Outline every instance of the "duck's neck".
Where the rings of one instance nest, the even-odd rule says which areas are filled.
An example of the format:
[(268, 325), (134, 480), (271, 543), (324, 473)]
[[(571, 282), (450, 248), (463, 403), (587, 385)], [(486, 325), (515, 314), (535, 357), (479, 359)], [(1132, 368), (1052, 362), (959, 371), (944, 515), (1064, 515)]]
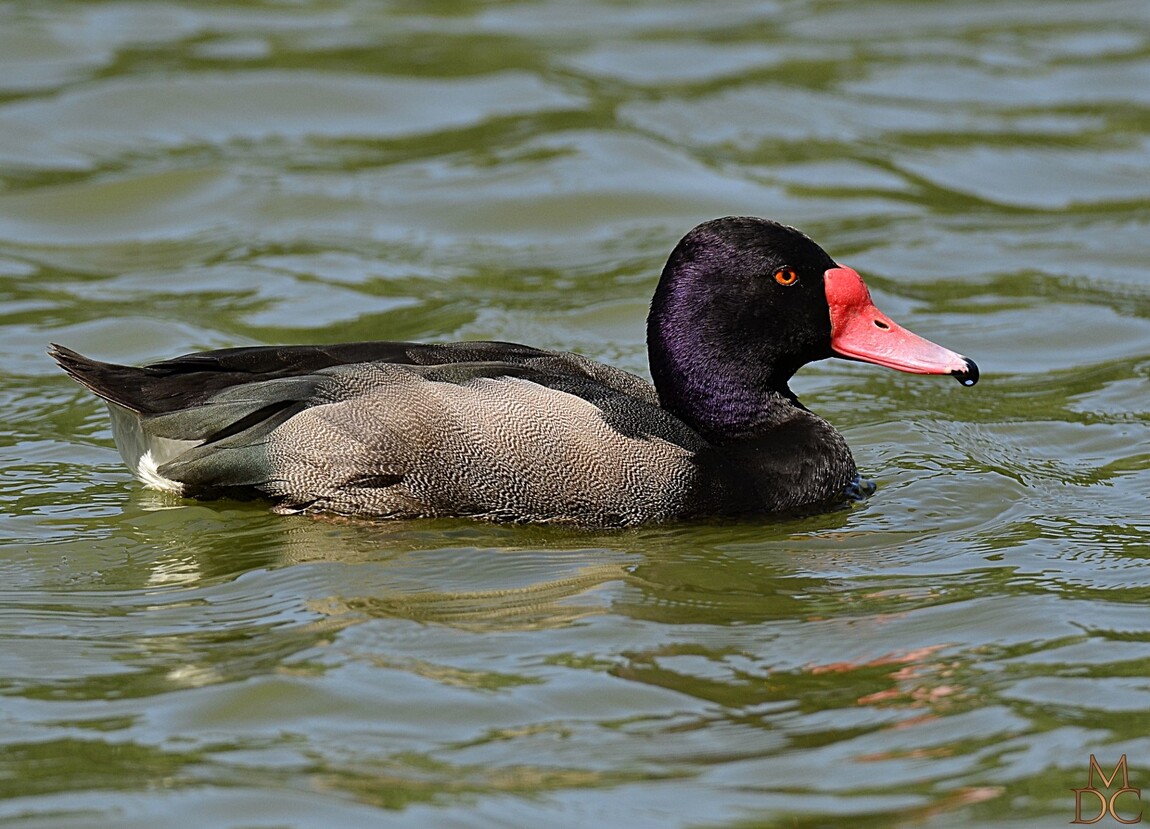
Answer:
[(701, 434), (712, 446), (698, 458), (715, 500), (735, 513), (788, 510), (845, 498), (848, 486), (858, 473), (846, 441), (831, 424), (802, 406), (787, 383), (798, 367), (779, 360), (766, 344), (732, 342), (709, 333), (705, 320), (692, 318), (690, 304), (667, 307), (656, 298), (648, 324), (648, 346), (651, 372), (662, 406)]
[(647, 340), (651, 374), (662, 405), (713, 443), (727, 443), (761, 436), (792, 417), (797, 410), (805, 411), (789, 388), (788, 381), (798, 366), (778, 365), (767, 344), (733, 340), (714, 331), (698, 308), (691, 303), (675, 303), (674, 298), (657, 294), (648, 322)]

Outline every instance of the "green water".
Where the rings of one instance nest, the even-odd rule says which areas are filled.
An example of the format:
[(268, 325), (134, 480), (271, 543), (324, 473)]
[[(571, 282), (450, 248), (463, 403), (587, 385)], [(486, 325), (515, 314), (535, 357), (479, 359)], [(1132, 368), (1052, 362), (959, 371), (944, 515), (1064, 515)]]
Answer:
[[(37, 2), (0, 3), (0, 384), (0, 826), (25, 828), (474, 826), (767, 827), (1067, 826), (1092, 753), (1108, 772), (1126, 754), (1132, 786), (1150, 787), (1150, 3), (866, 0), (543, 2)], [(805, 402), (841, 427), (878, 494), (850, 511), (790, 521), (665, 527), (601, 534), (444, 521), (385, 525), (271, 516), (260, 503), (183, 504), (142, 490), (120, 465), (103, 408), (44, 357), (51, 340), (104, 359), (136, 363), (215, 346), (370, 339), (506, 339), (571, 350), (644, 372), (643, 319), (655, 277), (673, 243), (698, 221), (727, 214), (765, 215), (801, 227), (868, 279), (880, 308), (908, 327), (979, 361), (985, 379), (976, 387), (841, 362), (811, 365), (794, 384)]]

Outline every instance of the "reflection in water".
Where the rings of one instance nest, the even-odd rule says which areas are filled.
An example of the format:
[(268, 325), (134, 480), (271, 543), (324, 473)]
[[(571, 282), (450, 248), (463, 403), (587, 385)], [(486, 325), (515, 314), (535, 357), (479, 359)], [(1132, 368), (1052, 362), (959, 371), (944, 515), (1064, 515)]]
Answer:
[(401, 618), (418, 622), (444, 624), (472, 630), (529, 629), (567, 625), (593, 613), (607, 612), (608, 608), (591, 601), (578, 601), (593, 598), (588, 595), (608, 583), (628, 580), (627, 568), (623, 565), (592, 564), (579, 568), (576, 575), (521, 586), (478, 591), (399, 593), (336, 599), (311, 604), (311, 609), (334, 617), (352, 613), (377, 618)]

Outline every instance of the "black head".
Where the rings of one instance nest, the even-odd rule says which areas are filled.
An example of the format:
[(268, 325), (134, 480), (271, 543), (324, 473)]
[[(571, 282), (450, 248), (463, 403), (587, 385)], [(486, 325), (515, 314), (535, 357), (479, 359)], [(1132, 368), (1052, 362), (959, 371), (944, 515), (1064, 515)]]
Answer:
[(831, 323), (823, 281), (825, 272), (838, 266), (824, 250), (800, 231), (765, 219), (730, 216), (701, 224), (688, 233), (671, 253), (655, 294), (648, 322), (648, 343), (652, 374), (664, 406), (706, 432), (740, 427), (754, 420), (766, 392), (790, 396), (787, 384), (794, 372), (808, 362), (831, 356)]
[(773, 421), (786, 416), (781, 400), (797, 404), (787, 385), (790, 378), (805, 363), (833, 356), (870, 362), (913, 373), (951, 374), (968, 386), (977, 381), (978, 370), (972, 361), (905, 330), (876, 308), (864, 283), (854, 270), (839, 266), (821, 247), (796, 229), (760, 218), (728, 217), (700, 224), (682, 239), (671, 254), (657, 287), (648, 321), (648, 344), (652, 375), (663, 406), (712, 439), (733, 439), (775, 425)]

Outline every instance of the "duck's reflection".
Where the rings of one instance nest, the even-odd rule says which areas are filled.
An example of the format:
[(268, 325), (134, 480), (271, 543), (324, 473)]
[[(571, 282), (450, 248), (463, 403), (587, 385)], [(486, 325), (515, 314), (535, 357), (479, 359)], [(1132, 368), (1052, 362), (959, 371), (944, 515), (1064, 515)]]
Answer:
[(668, 525), (624, 531), (590, 532), (557, 527), (486, 524), (463, 520), (378, 522), (311, 516), (285, 517), (265, 514), (257, 503), (201, 506), (184, 502), (177, 508), (165, 497), (139, 493), (138, 510), (124, 516), (142, 542), (156, 552), (138, 573), (139, 586), (195, 586), (243, 576), (254, 570), (277, 570), (295, 565), (334, 565), (309, 569), (301, 598), (312, 612), (328, 617), (398, 618), (470, 629), (528, 629), (568, 625), (584, 617), (607, 612), (667, 624), (699, 623), (738, 625), (818, 611), (803, 597), (817, 595), (825, 580), (798, 572), (810, 556), (844, 555), (841, 548), (825, 553), (830, 535), (849, 545), (851, 537), (840, 532), (849, 522), (850, 511), (771, 523)]

